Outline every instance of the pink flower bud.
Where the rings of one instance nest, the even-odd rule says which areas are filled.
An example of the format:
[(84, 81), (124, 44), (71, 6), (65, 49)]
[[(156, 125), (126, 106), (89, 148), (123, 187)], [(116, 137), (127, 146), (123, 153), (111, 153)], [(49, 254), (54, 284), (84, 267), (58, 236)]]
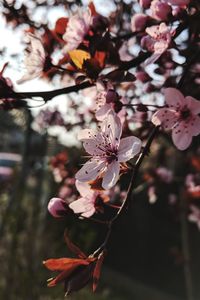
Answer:
[(134, 15), (131, 20), (131, 28), (133, 32), (140, 31), (141, 31), (145, 29), (148, 18), (148, 16), (144, 14), (138, 13)]
[(142, 71), (138, 71), (135, 76), (136, 76), (136, 79), (144, 83), (148, 82), (150, 79), (150, 77), (146, 72)]
[(168, 0), (168, 4), (169, 3), (172, 5), (183, 7), (184, 7), (189, 4), (190, 0)]
[(54, 198), (50, 199), (50, 200), (48, 204), (48, 210), (51, 215), (56, 218), (62, 217), (66, 212), (68, 207), (65, 201), (60, 198)]
[(142, 7), (146, 9), (150, 7), (151, 1), (152, 0), (139, 0), (139, 3)]
[(119, 96), (116, 92), (115, 90), (110, 89), (107, 91), (106, 98), (106, 103), (115, 103), (118, 99), (119, 101)]
[(155, 19), (164, 21), (168, 19), (168, 16), (172, 13), (172, 9), (171, 6), (166, 3), (162, 2), (159, 0), (153, 0), (151, 3), (150, 10), (151, 8), (151, 16)]

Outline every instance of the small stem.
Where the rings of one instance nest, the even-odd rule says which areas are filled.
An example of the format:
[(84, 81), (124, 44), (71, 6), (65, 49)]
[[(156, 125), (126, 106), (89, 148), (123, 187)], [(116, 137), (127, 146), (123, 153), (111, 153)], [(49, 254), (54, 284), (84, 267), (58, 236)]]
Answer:
[(80, 90), (90, 87), (94, 86), (94, 84), (88, 81), (87, 81), (77, 85), (75, 85), (63, 88), (50, 91), (45, 91), (27, 92), (23, 92), (18, 93), (16, 92), (12, 95), (15, 97), (20, 99), (24, 99), (28, 98), (37, 97), (43, 98), (45, 102), (46, 102), (57, 96), (64, 94), (68, 94), (73, 92), (77, 92)]
[(120, 208), (111, 220), (109, 221), (108, 226), (108, 230), (103, 243), (101, 245), (93, 254), (93, 256), (95, 256), (99, 254), (100, 252), (104, 250), (110, 237), (112, 231), (112, 227), (114, 223), (122, 213), (131, 197), (135, 183), (140, 167), (146, 155), (148, 155), (150, 150), (150, 147), (155, 137), (158, 132), (159, 126), (156, 126), (152, 131), (143, 150), (139, 156), (136, 162), (131, 175), (131, 178), (126, 195), (126, 196)]
[[(162, 106), (150, 104), (143, 104), (144, 106), (151, 107), (159, 108), (163, 108), (166, 106)], [(141, 105), (141, 103), (137, 104), (123, 104), (124, 107), (137, 107)]]

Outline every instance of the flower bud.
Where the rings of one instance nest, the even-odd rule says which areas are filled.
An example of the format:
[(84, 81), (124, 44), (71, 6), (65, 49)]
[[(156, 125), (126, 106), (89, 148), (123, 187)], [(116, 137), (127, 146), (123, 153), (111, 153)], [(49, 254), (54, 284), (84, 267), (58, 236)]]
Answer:
[(138, 13), (134, 15), (131, 20), (131, 28), (133, 32), (142, 31), (145, 29), (148, 18), (148, 16), (144, 14), (140, 13)]
[(151, 3), (150, 10), (151, 8), (151, 16), (155, 19), (163, 21), (167, 20), (169, 15), (172, 13), (172, 9), (171, 6), (166, 3), (162, 2), (159, 0), (153, 0)]
[(150, 7), (151, 4), (151, 0), (139, 0), (139, 4), (144, 8), (146, 9)]
[(50, 199), (50, 200), (48, 204), (48, 210), (51, 215), (56, 218), (62, 217), (67, 211), (68, 207), (66, 202), (60, 198), (54, 198)]

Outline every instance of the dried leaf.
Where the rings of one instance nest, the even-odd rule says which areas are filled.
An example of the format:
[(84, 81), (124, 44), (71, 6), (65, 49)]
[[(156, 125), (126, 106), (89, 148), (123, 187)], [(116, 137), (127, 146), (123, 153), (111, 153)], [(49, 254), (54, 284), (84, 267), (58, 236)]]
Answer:
[(74, 266), (79, 265), (88, 265), (90, 263), (89, 261), (85, 259), (75, 258), (60, 258), (58, 259), (49, 259), (43, 262), (43, 263), (49, 270), (56, 271), (60, 271), (67, 270)]
[(105, 256), (105, 252), (101, 252), (99, 256), (98, 255), (98, 259), (94, 269), (93, 276), (93, 293), (96, 290), (100, 276), (102, 264)]
[(61, 35), (63, 35), (65, 33), (68, 21), (68, 18), (62, 17), (60, 18), (56, 21), (55, 28), (55, 33)]
[(73, 50), (68, 52), (69, 55), (72, 61), (77, 68), (82, 69), (83, 65), (85, 61), (91, 58), (91, 57), (90, 53), (87, 52), (83, 50), (77, 49), (79, 50)]
[(87, 257), (84, 252), (80, 250), (80, 248), (71, 241), (68, 235), (67, 231), (65, 231), (64, 235), (65, 241), (69, 250), (73, 253), (77, 255), (77, 256), (81, 258), (86, 259)]

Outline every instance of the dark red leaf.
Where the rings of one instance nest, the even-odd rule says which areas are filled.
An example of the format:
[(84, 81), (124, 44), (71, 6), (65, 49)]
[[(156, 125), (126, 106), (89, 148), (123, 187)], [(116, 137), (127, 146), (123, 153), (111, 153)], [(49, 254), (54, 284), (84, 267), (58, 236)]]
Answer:
[(105, 256), (105, 252), (101, 252), (96, 263), (93, 274), (93, 293), (96, 290), (100, 276), (102, 264)]
[(65, 241), (70, 251), (77, 255), (78, 257), (86, 259), (84, 258), (88, 258), (87, 257), (84, 252), (81, 251), (79, 247), (74, 244), (70, 239), (67, 233), (67, 231), (65, 231), (64, 235)]

